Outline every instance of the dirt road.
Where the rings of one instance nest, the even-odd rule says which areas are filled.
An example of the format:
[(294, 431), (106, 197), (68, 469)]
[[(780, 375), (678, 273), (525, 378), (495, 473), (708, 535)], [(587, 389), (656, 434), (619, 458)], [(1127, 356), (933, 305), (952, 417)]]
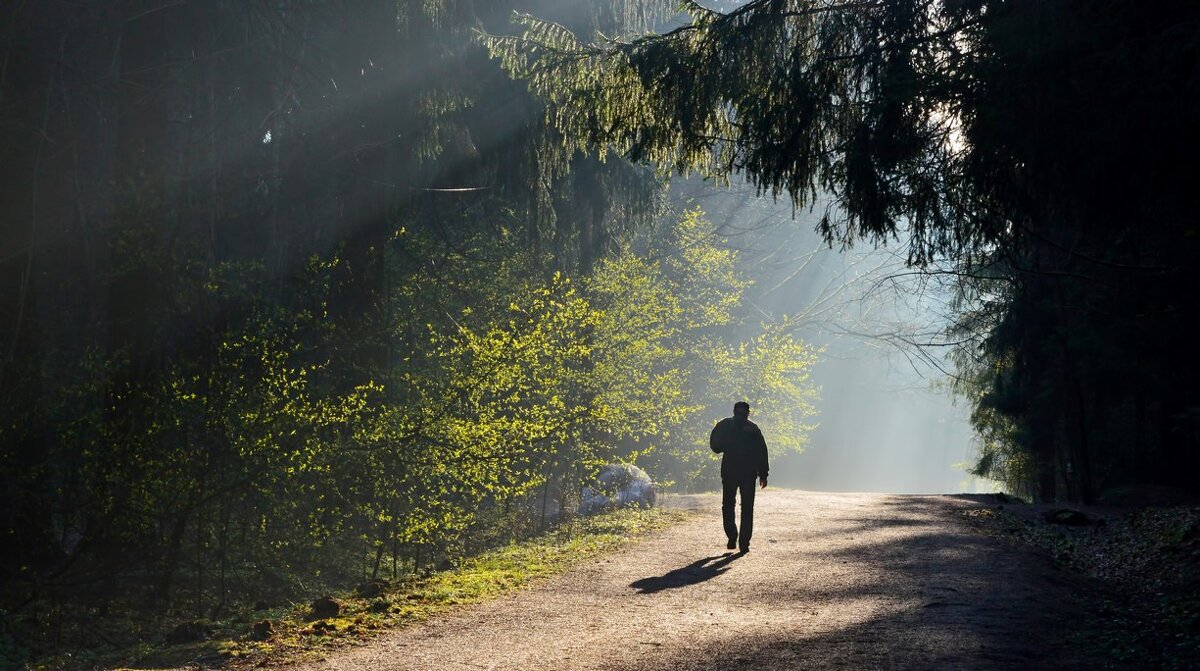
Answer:
[(528, 590), (383, 636), (368, 646), (300, 667), (306, 671), (520, 669), (892, 669), (1074, 669), (1088, 666), (1068, 652), (1065, 635), (1080, 622), (1077, 586), (1044, 559), (968, 529), (960, 513), (973, 503), (949, 497), (809, 493), (768, 488), (758, 495), (755, 536), (750, 554), (742, 556), (725, 551), (716, 496), (676, 497), (673, 504), (700, 509), (697, 517)]

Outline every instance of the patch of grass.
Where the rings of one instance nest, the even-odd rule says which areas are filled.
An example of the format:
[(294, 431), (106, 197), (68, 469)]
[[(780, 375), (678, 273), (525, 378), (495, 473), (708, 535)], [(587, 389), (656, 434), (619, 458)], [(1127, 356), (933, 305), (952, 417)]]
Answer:
[[(214, 634), (204, 642), (179, 645), (144, 643), (114, 652), (86, 652), (43, 660), (30, 668), (48, 671), (88, 668), (152, 668), (175, 667), (198, 662), (211, 665), (250, 666), (300, 660), (370, 640), (379, 632), (421, 621), (460, 605), (480, 602), (556, 574), (651, 531), (669, 526), (687, 516), (686, 512), (658, 508), (646, 510), (627, 509), (575, 520), (533, 539), (504, 546), (464, 560), (459, 566), (424, 576), (386, 582), (382, 594), (371, 598), (356, 597), (350, 588), (331, 595), (342, 605), (337, 617), (310, 620), (308, 602), (251, 613), (236, 613), (225, 620), (210, 622)], [(268, 621), (272, 633), (264, 640), (252, 640), (254, 623)]]

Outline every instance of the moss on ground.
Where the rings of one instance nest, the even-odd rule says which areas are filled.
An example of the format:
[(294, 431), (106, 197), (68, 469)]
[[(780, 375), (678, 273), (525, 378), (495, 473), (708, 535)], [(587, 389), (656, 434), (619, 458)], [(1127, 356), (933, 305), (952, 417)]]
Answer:
[[(41, 660), (28, 668), (49, 671), (90, 668), (166, 668), (194, 664), (238, 666), (256, 666), (300, 660), (369, 640), (380, 632), (417, 622), (460, 605), (480, 602), (564, 571), (581, 562), (626, 543), (647, 531), (663, 528), (686, 517), (686, 512), (657, 509), (644, 510), (628, 509), (576, 520), (539, 537), (505, 546), (465, 559), (459, 566), (422, 576), (393, 581), (381, 581), (382, 593), (368, 598), (356, 596), (350, 587), (331, 596), (342, 606), (336, 618), (310, 619), (309, 601), (260, 611), (243, 610), (221, 620), (204, 622), (212, 634), (202, 642), (174, 645), (151, 642), (82, 651)], [(127, 639), (133, 628), (145, 628), (147, 624), (133, 619), (98, 623), (98, 626), (115, 627), (113, 640)], [(263, 640), (254, 640), (254, 625), (269, 621), (271, 634)]]

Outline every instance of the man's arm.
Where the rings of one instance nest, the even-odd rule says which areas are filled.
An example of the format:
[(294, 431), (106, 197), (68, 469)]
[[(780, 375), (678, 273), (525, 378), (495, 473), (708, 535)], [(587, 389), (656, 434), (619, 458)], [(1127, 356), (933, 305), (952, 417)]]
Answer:
[(723, 428), (723, 420), (716, 424), (710, 434), (710, 449), (715, 453), (721, 453), (724, 451)]
[(759, 430), (758, 437), (758, 446), (759, 460), (758, 475), (761, 487), (766, 488), (767, 482), (769, 471), (769, 464), (765, 439)]

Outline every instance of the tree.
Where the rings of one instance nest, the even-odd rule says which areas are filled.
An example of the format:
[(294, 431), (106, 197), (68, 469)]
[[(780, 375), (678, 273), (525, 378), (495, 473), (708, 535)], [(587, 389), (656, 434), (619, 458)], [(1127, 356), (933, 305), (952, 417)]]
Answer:
[(750, 284), (738, 253), (724, 245), (701, 210), (693, 209), (633, 237), (630, 248), (595, 271), (588, 291), (603, 315), (597, 330), (597, 361), (589, 378), (598, 390), (597, 400), (603, 403), (603, 426), (611, 443), (628, 445), (622, 458), (635, 461), (667, 483), (689, 488), (707, 482), (714, 460), (706, 439), (715, 421), (725, 415), (736, 398), (747, 399), (763, 412), (764, 426), (779, 438), (773, 445), (781, 452), (802, 452), (808, 437), (819, 391), (808, 376), (819, 352), (794, 336), (791, 322), (764, 324), (743, 298)]
[[(533, 98), (488, 60), (473, 31), (502, 28), (512, 8), (551, 9), (580, 30), (621, 30), (648, 20), (654, 9), (634, 2), (475, 3), (404, 0), (165, 3), (137, 0), (77, 3), (52, 1), (0, 8), (0, 153), (4, 154), (0, 257), (0, 608), (35, 613), (27, 639), (42, 647), (97, 608), (203, 616), (252, 596), (295, 595), (300, 586), (351, 580), (362, 557), (386, 547), (398, 565), (429, 562), (416, 554), (461, 533), (482, 490), (494, 501), (526, 485), (525, 468), (562, 446), (539, 444), (520, 460), (486, 462), (495, 446), (477, 422), (421, 425), (416, 403), (439, 379), (459, 373), (447, 353), (465, 351), (454, 321), (469, 306), (480, 315), (472, 333), (490, 334), (511, 317), (502, 308), (544, 289), (555, 272), (578, 277), (616, 248), (626, 229), (658, 213), (660, 184), (647, 170), (561, 151)], [(467, 451), (478, 465), (453, 477), (448, 446)]]
[[(1185, 183), (1200, 146), (1196, 125), (1200, 12), (1190, 3), (1084, 2), (819, 2), (811, 0), (752, 0), (724, 13), (687, 1), (691, 21), (672, 31), (625, 41), (583, 42), (559, 25), (521, 16), (522, 36), (487, 38), (494, 57), (547, 102), (547, 120), (561, 128), (569, 146), (611, 152), (678, 170), (700, 169), (717, 176), (743, 174), (765, 193), (788, 196), (800, 208), (832, 195), (819, 228), (832, 245), (902, 239), (911, 265), (922, 267), (948, 260), (964, 278), (1001, 274), (1011, 285), (998, 304), (1000, 313), (960, 359), (990, 360), (1003, 374), (979, 377), (968, 367), (963, 378), (1004, 386), (972, 393), (973, 398), (1024, 458), (980, 463), (993, 476), (1031, 478), (1030, 489), (1045, 498), (1089, 499), (1108, 487), (1131, 481), (1163, 482), (1194, 490), (1197, 448), (1195, 374), (1179, 318), (1198, 308), (1190, 268), (1196, 258), (1197, 196)], [(987, 289), (966, 292), (993, 300)], [(1001, 463), (1025, 464), (1007, 473)]]

